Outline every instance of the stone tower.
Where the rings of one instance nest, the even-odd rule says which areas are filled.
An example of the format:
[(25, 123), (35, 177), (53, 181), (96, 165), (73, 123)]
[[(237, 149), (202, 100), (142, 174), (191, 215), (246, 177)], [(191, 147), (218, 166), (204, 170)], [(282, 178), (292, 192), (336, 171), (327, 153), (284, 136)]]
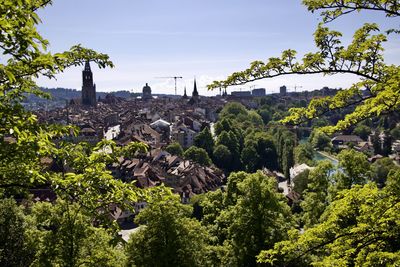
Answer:
[(93, 82), (93, 75), (91, 70), (89, 61), (86, 61), (84, 70), (82, 72), (83, 81), (82, 90), (82, 103), (83, 105), (92, 106), (96, 106), (96, 86)]

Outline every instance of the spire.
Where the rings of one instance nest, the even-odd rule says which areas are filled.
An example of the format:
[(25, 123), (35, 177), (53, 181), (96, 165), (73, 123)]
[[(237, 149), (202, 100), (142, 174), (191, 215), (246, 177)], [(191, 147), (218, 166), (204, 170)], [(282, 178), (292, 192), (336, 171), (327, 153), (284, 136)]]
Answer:
[(194, 80), (194, 87), (192, 95), (194, 97), (198, 97), (199, 95), (198, 90), (197, 92), (196, 78)]
[(185, 98), (187, 98), (186, 87), (185, 85), (183, 98), (187, 99)]
[(88, 59), (85, 63), (85, 67), (84, 70), (87, 71), (91, 71), (91, 69), (90, 64)]

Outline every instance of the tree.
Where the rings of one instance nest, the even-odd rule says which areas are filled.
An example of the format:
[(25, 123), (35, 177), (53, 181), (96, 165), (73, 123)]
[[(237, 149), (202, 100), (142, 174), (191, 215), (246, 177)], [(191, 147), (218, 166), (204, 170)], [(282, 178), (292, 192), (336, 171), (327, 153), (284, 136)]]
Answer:
[(330, 181), (333, 168), (332, 164), (328, 161), (323, 161), (318, 164), (316, 168), (309, 173), (308, 178), (308, 183), (303, 193), (303, 201), (299, 204), (303, 210), (301, 220), (305, 227), (309, 227), (315, 225), (319, 221), (320, 217), (325, 210), (329, 203), (328, 200)]
[(254, 133), (247, 135), (245, 139), (245, 144), (241, 154), (241, 159), (248, 172), (254, 172), (265, 167), (269, 169), (274, 170), (278, 169), (277, 156), (276, 147), (274, 143), (273, 137), (268, 134), (264, 132), (254, 132)]
[(388, 156), (391, 154), (392, 150), (392, 137), (388, 131), (385, 131), (384, 134), (382, 142), (382, 155), (387, 157)]
[[(228, 244), (230, 244), (231, 252), (227, 255), (230, 259), (231, 263), (234, 262), (236, 266), (256, 266), (255, 257), (261, 250), (272, 246), (276, 242), (283, 239), (286, 235), (286, 231), (291, 225), (291, 214), (290, 210), (281, 194), (277, 192), (276, 182), (271, 178), (267, 177), (260, 172), (252, 174), (241, 173), (233, 174), (241, 176), (243, 180), (239, 179), (237, 183), (236, 202), (229, 211), (229, 217), (233, 221), (228, 228)], [(232, 192), (227, 193), (233, 196)], [(228, 186), (228, 190), (233, 187)]]
[(86, 215), (81, 212), (81, 208), (75, 203), (69, 203), (65, 201), (59, 200), (55, 205), (43, 202), (34, 204), (28, 216), (30, 223), (33, 223), (34, 229), (30, 231), (31, 238), (34, 239), (36, 251), (35, 258), (32, 264), (34, 266), (50, 266), (54, 265), (63, 266), (120, 266), (121, 262), (125, 262), (125, 257), (123, 252), (116, 243), (114, 237), (110, 234), (111, 228), (107, 231), (101, 228), (92, 227), (93, 219), (93, 215)]
[(295, 146), (294, 152), (295, 160), (296, 164), (300, 164), (305, 163), (309, 165), (311, 165), (312, 162), (314, 157), (314, 152), (313, 148), (309, 142), (303, 144), (301, 144), (296, 147)]
[(146, 208), (142, 210), (135, 220), (140, 226), (138, 231), (132, 233), (126, 248), (126, 252), (128, 257), (128, 266), (204, 266), (205, 262), (207, 233), (197, 220), (190, 218), (191, 212), (190, 206), (180, 204), (177, 196), (172, 196), (168, 199), (160, 199), (150, 202)]
[[(71, 144), (64, 141), (65, 137), (78, 134), (75, 127), (39, 124), (36, 116), (22, 107), (21, 101), (28, 92), (41, 96), (46, 96), (40, 91), (35, 83), (37, 77), (42, 76), (53, 78), (68, 67), (81, 65), (88, 60), (95, 62), (101, 68), (114, 66), (108, 56), (80, 46), (73, 46), (69, 51), (54, 54), (47, 51), (49, 42), (40, 35), (36, 28), (40, 20), (37, 11), (52, 3), (48, 0), (27, 1), (29, 0), (15, 1), (3, 0), (0, 12), (0, 23), (2, 30), (0, 38), (0, 46), (4, 55), (8, 59), (6, 65), (0, 65), (0, 115), (0, 190), (0, 197), (19, 195), (24, 195), (28, 189), (39, 185), (43, 185), (53, 188), (60, 198), (86, 202), (84, 206), (95, 212), (101, 202), (105, 207), (110, 203), (120, 203), (124, 206), (127, 200), (136, 201), (139, 190), (133, 185), (125, 184), (120, 181), (115, 180), (105, 167), (113, 161), (117, 163), (117, 157), (133, 155), (138, 151), (147, 149), (145, 145), (133, 143), (123, 148), (118, 148), (114, 142), (102, 141), (95, 148), (91, 148), (86, 144)], [(41, 162), (45, 158), (60, 162), (61, 172), (53, 172), (45, 168)], [(53, 142), (56, 138), (60, 141), (57, 145)], [(106, 148), (114, 153), (105, 153)], [(68, 165), (70, 172), (65, 172)]]
[(175, 142), (171, 144), (166, 147), (166, 151), (171, 154), (173, 155), (182, 156), (184, 152), (182, 147), (179, 143)]
[(85, 215), (80, 212), (77, 204), (69, 204), (63, 201), (59, 201), (55, 204), (45, 203), (26, 203), (27, 207), (17, 206), (14, 200), (8, 199), (2, 199), (0, 202), (1, 209), (0, 234), (1, 238), (0, 247), (0, 261), (2, 266), (78, 266), (82, 265), (89, 266), (119, 266), (125, 259), (123, 251), (116, 247), (113, 236), (103, 229), (92, 227), (92, 220), (89, 216)]
[(339, 162), (338, 166), (342, 171), (336, 173), (336, 186), (340, 189), (349, 189), (352, 185), (359, 184), (364, 184), (370, 179), (371, 171), (371, 167), (366, 155), (360, 152), (350, 149), (346, 150), (342, 150), (338, 155)]
[(358, 124), (354, 130), (353, 129), (353, 134), (357, 135), (362, 139), (365, 141), (367, 141), (369, 136), (371, 133), (371, 128), (365, 125), (359, 124), (359, 126)]
[(191, 160), (198, 163), (202, 165), (208, 166), (211, 164), (211, 160), (208, 155), (206, 151), (202, 148), (199, 148), (195, 146), (191, 146), (191, 147), (187, 149), (184, 153), (184, 157), (187, 159)]
[(331, 139), (324, 133), (318, 130), (315, 130), (311, 133), (310, 138), (310, 142), (314, 148), (320, 150), (324, 150), (327, 148), (331, 148), (332, 144), (331, 143)]
[(380, 136), (380, 130), (379, 132), (377, 128), (372, 136), (371, 140), (373, 147), (375, 156), (382, 153), (382, 144)]
[(271, 121), (272, 117), (271, 111), (267, 109), (262, 109), (257, 111), (258, 113), (261, 117), (265, 125), (269, 123)]
[[(9, 249), (15, 249), (12, 253), (6, 250), (10, 261), (19, 258), (19, 262), (15, 262), (10, 265), (30, 266), (25, 261), (34, 260), (33, 266), (40, 266), (52, 264), (63, 266), (85, 265), (90, 266), (98, 265), (105, 266), (115, 263), (112, 259), (114, 251), (109, 245), (112, 239), (103, 229), (91, 227), (94, 220), (98, 225), (111, 224), (107, 212), (111, 203), (119, 205), (123, 209), (132, 208), (129, 203), (136, 202), (139, 198), (146, 198), (147, 194), (135, 186), (115, 179), (107, 169), (107, 165), (118, 162), (118, 157), (131, 157), (140, 151), (144, 151), (148, 148), (145, 144), (133, 143), (121, 148), (113, 142), (103, 141), (93, 147), (85, 143), (73, 144), (66, 141), (70, 135), (77, 135), (77, 129), (70, 126), (40, 124), (36, 116), (22, 107), (21, 102), (28, 93), (43, 97), (50, 97), (40, 91), (35, 82), (38, 77), (43, 76), (53, 78), (70, 66), (79, 66), (88, 61), (94, 62), (101, 68), (114, 66), (108, 56), (83, 47), (79, 45), (74, 46), (68, 51), (60, 53), (48, 52), (49, 42), (40, 35), (36, 27), (40, 23), (39, 10), (51, 4), (52, 0), (24, 0), (18, 1), (2, 0), (0, 11), (0, 47), (5, 60), (0, 67), (0, 199), (11, 197), (27, 197), (29, 188), (41, 186), (51, 189), (57, 194), (57, 205), (47, 207), (43, 213), (34, 213), (39, 209), (39, 205), (35, 205), (31, 214), (23, 219), (21, 210), (8, 202), (10, 210), (15, 213), (11, 216), (4, 214), (4, 218), (11, 221), (2, 221), (0, 229), (12, 234), (19, 230), (20, 238), (9, 237), (7, 245)], [(55, 172), (42, 165), (42, 159), (51, 160), (59, 167)], [(34, 233), (27, 235), (34, 240), (34, 250), (25, 250), (25, 244), (30, 248), (25, 232)], [(62, 209), (60, 202), (69, 205), (69, 209)], [(74, 212), (75, 220), (69, 220), (70, 212)], [(24, 228), (28, 219), (32, 227)], [(9, 223), (16, 228), (7, 228)], [(39, 220), (46, 215), (46, 221)]]
[[(368, 118), (396, 112), (400, 109), (399, 85), (400, 81), (400, 66), (384, 64), (383, 43), (387, 41), (389, 33), (399, 32), (399, 29), (391, 29), (385, 32), (381, 32), (377, 24), (366, 23), (354, 33), (353, 39), (347, 47), (343, 45), (341, 40), (342, 34), (337, 31), (331, 30), (323, 24), (319, 24), (314, 35), (318, 52), (305, 54), (301, 61), (296, 60), (296, 51), (291, 49), (283, 51), (282, 56), (270, 58), (267, 62), (255, 61), (245, 71), (233, 73), (225, 81), (216, 81), (209, 85), (209, 89), (239, 85), (256, 80), (294, 74), (322, 74), (329, 75), (343, 73), (355, 75), (362, 79), (358, 82), (354, 83), (349, 89), (340, 91), (333, 97), (327, 97), (320, 99), (313, 99), (307, 108), (290, 108), (290, 115), (281, 121), (287, 123), (298, 124), (323, 115), (331, 111), (345, 108), (351, 106), (355, 106), (354, 110), (337, 122), (335, 126), (327, 126), (320, 129), (326, 133), (331, 133), (335, 131), (343, 130)], [(398, 0), (382, 1), (369, 0), (365, 1), (353, 0), (346, 1), (332, 0), (304, 0), (303, 4), (312, 12), (321, 11), (321, 15), (325, 23), (336, 19), (342, 15), (356, 11), (369, 10), (380, 11), (388, 17), (396, 17), (400, 16)], [(361, 93), (365, 89), (367, 94)]]
[(212, 157), (212, 155), (214, 147), (214, 140), (212, 135), (208, 127), (206, 127), (195, 137), (194, 141), (194, 145), (197, 147), (205, 149), (210, 157)]
[(394, 163), (392, 159), (385, 157), (384, 158), (378, 159), (373, 163), (371, 167), (372, 173), (372, 177), (373, 181), (375, 181), (379, 187), (383, 187), (386, 183), (387, 177), (389, 173), (393, 170), (394, 171), (399, 169), (400, 167), (399, 167)]
[(230, 165), (232, 161), (232, 155), (228, 148), (224, 145), (220, 144), (214, 148), (213, 156), (213, 160), (216, 165), (221, 168), (228, 169), (232, 168), (231, 167)]
[(222, 131), (218, 136), (216, 144), (218, 145), (222, 145), (226, 146), (229, 150), (232, 156), (232, 161), (229, 167), (229, 170), (234, 170), (239, 169), (241, 164), (240, 159), (240, 145), (239, 141), (237, 137), (233, 131), (225, 132), (227, 131)]
[(304, 190), (308, 188), (307, 187), (309, 182), (309, 178), (310, 171), (307, 169), (305, 170), (294, 177), (293, 182), (294, 185), (293, 188), (294, 191), (300, 194), (303, 194)]
[(334, 202), (330, 205), (322, 216), (321, 222), (315, 226), (306, 230), (301, 234), (298, 230), (294, 230), (289, 233), (289, 239), (275, 244), (274, 248), (261, 252), (257, 260), (275, 266), (394, 266), (400, 264), (400, 257), (398, 243), (400, 239), (399, 211), (400, 195), (399, 185), (400, 171), (391, 174), (388, 180), (388, 185), (382, 190), (378, 189), (376, 184), (357, 185), (350, 189), (342, 191)]
[(294, 149), (296, 141), (296, 136), (290, 131), (283, 127), (277, 127), (272, 131), (273, 133), (276, 148), (279, 167), (283, 172), (286, 179), (290, 180), (290, 171), (289, 173), (290, 168), (294, 166)]
[(233, 120), (236, 116), (243, 115), (247, 115), (248, 112), (247, 111), (245, 107), (241, 104), (237, 102), (230, 102), (226, 104), (220, 113), (220, 117), (222, 118), (226, 117), (231, 118), (232, 116)]
[(18, 206), (13, 199), (0, 199), (0, 266), (14, 266), (18, 267), (29, 266), (33, 260), (36, 252), (36, 245), (30, 237), (29, 232), (31, 227), (26, 219), (22, 208)]

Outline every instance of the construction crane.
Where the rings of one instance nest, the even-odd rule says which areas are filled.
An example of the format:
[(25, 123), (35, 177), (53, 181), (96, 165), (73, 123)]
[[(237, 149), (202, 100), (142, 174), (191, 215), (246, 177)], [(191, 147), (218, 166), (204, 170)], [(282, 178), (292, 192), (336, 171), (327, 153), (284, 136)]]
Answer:
[(181, 79), (184, 77), (178, 76), (173, 76), (169, 77), (156, 77), (154, 78), (165, 79), (174, 79), (175, 85), (175, 95), (177, 95), (177, 79)]
[(296, 92), (297, 92), (298, 87), (299, 88), (303, 88), (303, 86), (299, 86), (295, 85), (292, 87), (288, 87), (289, 90), (289, 88), (292, 89), (293, 87), (295, 93)]

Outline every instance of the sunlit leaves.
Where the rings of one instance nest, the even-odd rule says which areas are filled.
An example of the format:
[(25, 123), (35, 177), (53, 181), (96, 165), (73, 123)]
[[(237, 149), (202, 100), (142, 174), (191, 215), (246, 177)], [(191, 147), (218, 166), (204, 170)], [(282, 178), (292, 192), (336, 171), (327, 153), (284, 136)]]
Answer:
[[(261, 61), (252, 62), (249, 68), (241, 72), (235, 72), (223, 81), (215, 81), (207, 87), (211, 89), (243, 84), (257, 80), (292, 74), (321, 74), (328, 75), (344, 73), (360, 76), (360, 81), (354, 84), (347, 90), (342, 90), (336, 96), (313, 100), (307, 108), (292, 108), (289, 115), (282, 122), (296, 125), (320, 116), (332, 110), (340, 109), (352, 106), (356, 106), (354, 111), (341, 119), (336, 125), (324, 127), (320, 129), (328, 134), (345, 129), (367, 118), (379, 116), (399, 110), (399, 67), (386, 65), (384, 61), (382, 44), (387, 41), (388, 32), (382, 33), (377, 24), (367, 23), (355, 32), (351, 43), (346, 46), (342, 45), (342, 34), (320, 24), (314, 34), (315, 44), (319, 51), (305, 54), (301, 60), (296, 60), (296, 50), (285, 50), (280, 57), (272, 57), (265, 62)], [(340, 1), (336, 0), (306, 0), (302, 2), (312, 11), (322, 10), (321, 14), (325, 22), (333, 20), (340, 16), (354, 11), (369, 10), (382, 11), (389, 17), (396, 17), (400, 15), (399, 10), (400, 3), (396, 0), (367, 1), (355, 0)]]

